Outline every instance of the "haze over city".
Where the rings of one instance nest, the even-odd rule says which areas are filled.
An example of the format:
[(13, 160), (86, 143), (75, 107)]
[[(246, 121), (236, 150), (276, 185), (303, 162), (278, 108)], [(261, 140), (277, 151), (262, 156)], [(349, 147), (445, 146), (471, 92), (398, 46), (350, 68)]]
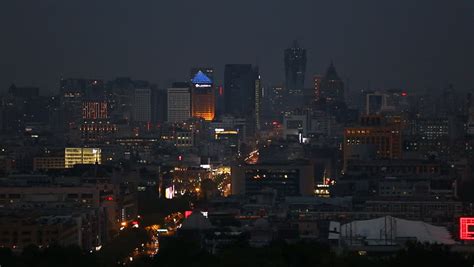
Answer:
[[(472, 89), (472, 79), (469, 74), (474, 67), (473, 40), (474, 2), (465, 0), (447, 2), (440, 0), (390, 1), (363, 0), (311, 1), (300, 0), (296, 1), (271, 0), (257, 1), (184, 1), (90, 1), (29, 1), (3, 1), (0, 5), (0, 31), (2, 38), (0, 45), (0, 86), (3, 90), (12, 83), (37, 85), (46, 93), (58, 92), (60, 77), (92, 77), (106, 79), (121, 76), (130, 76), (167, 86), (170, 81), (186, 76), (190, 67), (197, 65), (215, 66), (218, 80), (223, 80), (223, 66), (227, 63), (258, 63), (266, 85), (282, 83), (284, 78), (281, 50), (290, 45), (293, 39), (297, 39), (308, 51), (308, 74), (323, 72), (332, 59), (352, 90), (360, 90), (370, 86), (375, 89), (388, 87), (414, 89), (439, 89), (452, 82), (458, 88)], [(307, 74), (306, 87), (310, 80)]]

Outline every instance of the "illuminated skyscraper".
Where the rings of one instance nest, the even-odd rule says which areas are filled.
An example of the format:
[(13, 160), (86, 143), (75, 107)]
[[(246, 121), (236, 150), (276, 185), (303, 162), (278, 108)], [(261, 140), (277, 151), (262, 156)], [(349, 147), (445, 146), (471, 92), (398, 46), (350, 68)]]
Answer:
[(195, 68), (191, 70), (191, 111), (192, 117), (198, 118), (202, 118), (207, 121), (212, 121), (215, 116), (215, 97), (213, 77), (213, 69), (209, 68)]
[[(65, 91), (64, 97), (71, 96), (73, 100), (77, 95), (82, 101), (82, 114), (81, 119), (73, 122), (71, 130), (75, 131), (80, 130), (80, 140), (84, 143), (95, 143), (103, 141), (106, 139), (113, 138), (114, 134), (117, 130), (117, 126), (110, 121), (110, 102), (108, 101), (103, 82), (98, 80), (77, 80), (72, 79), (68, 80), (64, 80), (66, 85), (70, 85), (69, 92)], [(73, 101), (70, 105), (74, 105)], [(70, 107), (66, 106), (66, 110)]]
[(286, 49), (284, 52), (284, 61), (285, 69), (286, 87), (287, 93), (290, 98), (288, 100), (290, 107), (296, 107), (301, 104), (304, 86), (306, 67), (306, 50), (299, 47), (298, 43), (295, 39), (291, 48)]

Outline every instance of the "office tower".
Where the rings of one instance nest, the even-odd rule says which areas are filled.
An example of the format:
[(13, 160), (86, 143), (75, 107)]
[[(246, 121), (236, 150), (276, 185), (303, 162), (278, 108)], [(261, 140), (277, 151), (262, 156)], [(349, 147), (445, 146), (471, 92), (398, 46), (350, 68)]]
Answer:
[(344, 169), (345, 171), (351, 160), (356, 160), (391, 159), (400, 159), (402, 155), (401, 142), (401, 133), (400, 124), (396, 122), (387, 122), (380, 116), (365, 116), (361, 118), (360, 125), (353, 127), (345, 128), (344, 133), (343, 155)]
[(191, 103), (191, 95), (189, 89), (189, 85), (186, 83), (181, 83), (179, 84), (175, 83), (172, 88), (168, 88), (167, 93), (167, 121), (172, 123), (176, 123), (185, 121), (189, 119), (191, 114), (190, 101)]
[(229, 115), (233, 115), (234, 117), (247, 118), (253, 118), (255, 115), (256, 95), (262, 95), (256, 89), (256, 85), (260, 85), (260, 81), (257, 83), (259, 76), (257, 69), (253, 68), (251, 64), (228, 64), (225, 66), (224, 81), (224, 91), (225, 113)]
[(191, 111), (192, 117), (198, 118), (202, 118), (207, 121), (212, 121), (215, 116), (215, 97), (213, 77), (213, 69), (209, 68), (193, 68), (191, 71)]
[(289, 105), (292, 108), (298, 107), (303, 100), (302, 98), (304, 86), (306, 66), (306, 50), (300, 47), (295, 39), (291, 48), (286, 49), (284, 52), (284, 61), (285, 69), (286, 87), (287, 93), (290, 98), (288, 99)]
[(167, 90), (163, 89), (155, 88), (152, 91), (152, 121), (155, 123), (161, 124), (167, 120)]
[[(72, 109), (74, 113), (76, 108), (76, 102), (81, 102), (81, 108), (80, 119), (75, 118), (76, 114), (73, 113), (68, 122), (71, 132), (70, 141), (74, 143), (81, 141), (83, 143), (98, 143), (107, 139), (111, 139), (117, 131), (117, 126), (110, 121), (110, 105), (105, 88), (104, 83), (99, 80), (69, 79), (67, 80), (62, 80), (62, 91), (63, 109), (67, 111)], [(77, 135), (73, 133), (77, 131), (80, 131), (80, 140)]]
[(103, 99), (105, 94), (103, 81), (99, 80), (79, 79), (61, 79), (60, 84), (60, 90), (61, 106), (63, 111), (65, 115), (65, 122), (68, 128), (74, 128), (77, 123), (82, 119), (83, 113), (83, 100), (93, 100), (99, 97)]
[(323, 80), (318, 81), (320, 84), (320, 89), (318, 93), (316, 91), (317, 99), (326, 103), (341, 103), (345, 102), (344, 97), (344, 84), (337, 72), (332, 62), (331, 63), (327, 70), (326, 75), (321, 79)]
[(138, 88), (136, 89), (135, 90), (134, 98), (133, 117), (134, 121), (140, 123), (146, 123), (151, 122), (151, 113), (152, 109), (151, 108), (152, 92), (151, 88)]

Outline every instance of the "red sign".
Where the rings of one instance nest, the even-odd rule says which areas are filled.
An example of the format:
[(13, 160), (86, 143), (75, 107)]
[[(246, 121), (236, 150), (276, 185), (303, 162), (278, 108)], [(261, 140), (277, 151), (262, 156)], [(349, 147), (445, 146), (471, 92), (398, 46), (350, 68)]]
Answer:
[(474, 217), (461, 217), (460, 220), (460, 239), (463, 240), (474, 240)]
[(192, 211), (188, 211), (190, 210), (186, 211), (185, 212), (185, 218), (188, 218), (192, 213)]

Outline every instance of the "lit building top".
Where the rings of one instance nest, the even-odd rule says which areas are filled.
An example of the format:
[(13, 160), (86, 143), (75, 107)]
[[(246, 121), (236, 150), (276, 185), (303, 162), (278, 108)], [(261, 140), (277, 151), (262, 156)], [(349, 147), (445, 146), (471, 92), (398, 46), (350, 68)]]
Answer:
[(201, 71), (199, 70), (193, 78), (192, 81), (193, 84), (212, 84), (212, 80), (206, 75)]

